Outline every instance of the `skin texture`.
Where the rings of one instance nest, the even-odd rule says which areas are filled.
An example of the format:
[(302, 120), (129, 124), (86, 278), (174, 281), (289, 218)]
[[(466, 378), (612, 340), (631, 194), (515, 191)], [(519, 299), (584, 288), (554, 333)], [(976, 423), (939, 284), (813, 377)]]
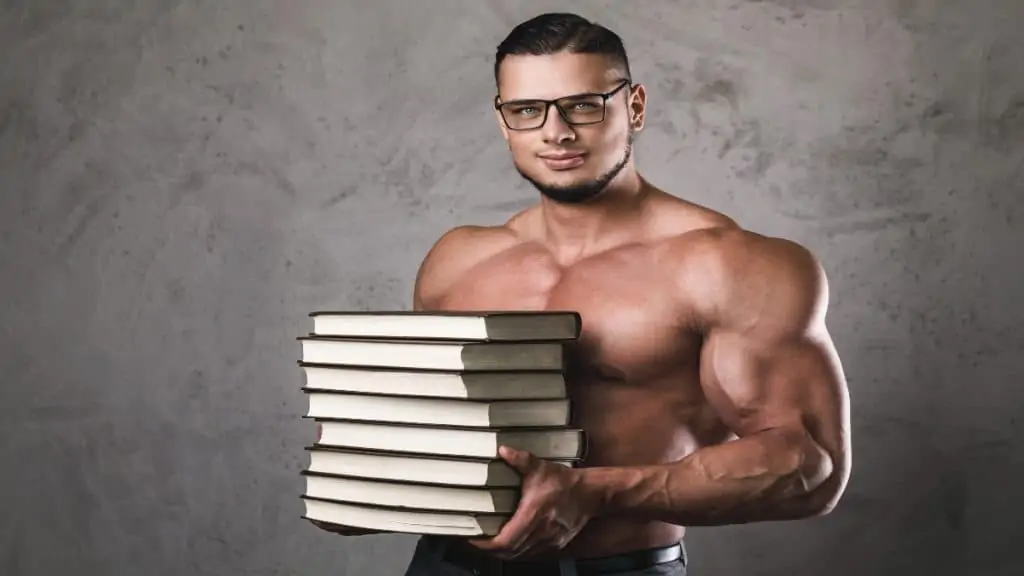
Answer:
[[(517, 513), (497, 536), (470, 542), (505, 559), (565, 555), (582, 558), (670, 544), (682, 538), (686, 527), (797, 519), (827, 514), (836, 506), (848, 482), (851, 466), (848, 395), (843, 371), (825, 323), (829, 287), (822, 267), (807, 249), (791, 241), (745, 231), (726, 216), (664, 192), (638, 175), (632, 155), (602, 194), (582, 203), (562, 204), (545, 197), (501, 226), (461, 226), (445, 233), (427, 254), (417, 274), (413, 306), (419, 310), (576, 310), (584, 318), (581, 339), (570, 348), (569, 383), (577, 421), (589, 436), (589, 453), (578, 469), (550, 465), (522, 451), (503, 450), (501, 455), (524, 475), (523, 494)], [(554, 187), (597, 179), (619, 163), (630, 136), (640, 133), (647, 104), (644, 88), (637, 84), (609, 99), (606, 121), (594, 126), (570, 127), (552, 110), (541, 130), (510, 133), (498, 118), (518, 170), (527, 178)], [(555, 98), (575, 93), (608, 91), (622, 75), (601, 56), (563, 53), (549, 56), (511, 56), (503, 66), (499, 86), (502, 98)], [(537, 156), (555, 150), (583, 151), (585, 162), (572, 170), (554, 171)]]

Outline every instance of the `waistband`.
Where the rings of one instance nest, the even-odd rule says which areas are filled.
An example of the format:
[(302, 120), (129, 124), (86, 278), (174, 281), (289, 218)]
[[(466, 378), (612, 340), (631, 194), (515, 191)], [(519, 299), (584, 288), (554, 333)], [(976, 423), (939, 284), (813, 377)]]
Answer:
[(632, 551), (621, 554), (585, 559), (517, 560), (502, 560), (467, 544), (456, 541), (446, 544), (441, 556), (443, 560), (471, 572), (477, 576), (555, 576), (568, 575), (587, 576), (609, 573), (638, 571), (669, 562), (681, 561), (685, 567), (687, 561), (685, 548), (682, 542), (666, 546)]

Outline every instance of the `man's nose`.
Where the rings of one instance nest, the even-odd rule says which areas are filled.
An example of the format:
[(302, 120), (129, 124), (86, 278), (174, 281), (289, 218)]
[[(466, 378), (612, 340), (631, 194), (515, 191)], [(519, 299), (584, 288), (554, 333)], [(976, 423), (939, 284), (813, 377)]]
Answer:
[(559, 143), (568, 140), (575, 140), (575, 135), (571, 126), (565, 121), (557, 107), (551, 104), (548, 109), (544, 125), (542, 127), (542, 134), (545, 142), (552, 143)]

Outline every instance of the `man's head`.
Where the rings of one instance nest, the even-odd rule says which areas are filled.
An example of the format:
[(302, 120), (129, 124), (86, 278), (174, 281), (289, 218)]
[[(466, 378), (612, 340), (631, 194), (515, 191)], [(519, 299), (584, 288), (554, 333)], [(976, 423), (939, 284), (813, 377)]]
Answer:
[(540, 15), (515, 27), (497, 48), (494, 70), (498, 93), (495, 99), (499, 124), (512, 152), (515, 165), (520, 174), (548, 198), (562, 203), (580, 203), (597, 196), (625, 167), (631, 166), (633, 134), (642, 128), (645, 99), (644, 87), (632, 85), (627, 55), (620, 38), (614, 32), (574, 14), (553, 13)]

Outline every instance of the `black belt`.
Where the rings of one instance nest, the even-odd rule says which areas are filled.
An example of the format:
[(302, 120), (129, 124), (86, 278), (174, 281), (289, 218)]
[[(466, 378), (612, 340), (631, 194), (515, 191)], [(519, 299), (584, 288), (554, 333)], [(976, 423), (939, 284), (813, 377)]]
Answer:
[[(561, 572), (559, 560), (502, 560), (470, 546), (453, 543), (443, 552), (442, 559), (471, 572), (477, 576), (559, 576)], [(660, 564), (681, 560), (685, 563), (685, 555), (682, 544), (677, 543), (669, 546), (640, 550), (612, 556), (575, 560), (571, 561), (578, 576), (582, 576), (642, 570)]]

